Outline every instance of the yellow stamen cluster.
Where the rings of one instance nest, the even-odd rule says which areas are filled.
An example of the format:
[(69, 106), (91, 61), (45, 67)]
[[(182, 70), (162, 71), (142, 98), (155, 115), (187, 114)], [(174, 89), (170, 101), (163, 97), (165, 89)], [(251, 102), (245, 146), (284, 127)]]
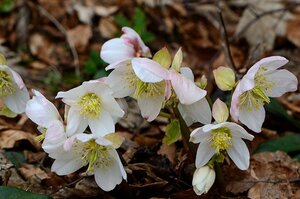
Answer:
[(105, 146), (98, 145), (95, 141), (96, 140), (91, 140), (85, 143), (84, 143), (83, 147), (81, 151), (79, 151), (81, 154), (81, 158), (83, 162), (84, 165), (88, 165), (88, 167), (87, 171), (92, 171), (94, 168), (94, 166), (101, 168), (109, 167), (112, 163), (113, 159), (112, 158), (108, 153), (109, 147)]
[(254, 79), (255, 84), (254, 88), (250, 90), (245, 92), (240, 95), (239, 100), (241, 108), (245, 108), (246, 110), (250, 111), (254, 109), (258, 109), (260, 106), (270, 102), (270, 98), (267, 96), (267, 92), (271, 90), (274, 85), (274, 83), (269, 81), (267, 81), (265, 76), (262, 72), (266, 70), (264, 67), (261, 67)]
[(4, 97), (12, 94), (15, 92), (15, 89), (13, 84), (11, 75), (5, 71), (0, 71), (0, 97)]
[(101, 110), (101, 101), (99, 96), (94, 93), (89, 93), (82, 96), (77, 104), (81, 107), (80, 114), (81, 114), (85, 117), (87, 117), (91, 119), (95, 119), (95, 118), (99, 117)]
[(163, 95), (164, 90), (165, 86), (165, 82), (163, 81), (155, 83), (150, 83), (142, 82), (142, 81), (138, 79), (136, 83), (136, 89), (134, 95), (135, 98), (139, 98), (140, 96), (144, 95), (148, 97), (159, 96), (159, 95)]
[(220, 152), (221, 151), (226, 150), (232, 146), (232, 137), (230, 129), (225, 127), (223, 127), (216, 129), (212, 130), (211, 135), (211, 146), (216, 148), (216, 153), (219, 154)]

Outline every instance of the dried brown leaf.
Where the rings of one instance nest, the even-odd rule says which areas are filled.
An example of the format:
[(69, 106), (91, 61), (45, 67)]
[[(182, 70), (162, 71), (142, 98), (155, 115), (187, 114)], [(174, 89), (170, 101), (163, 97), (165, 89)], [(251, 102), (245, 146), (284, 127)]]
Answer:
[(78, 51), (81, 52), (82, 52), (86, 49), (90, 39), (92, 37), (92, 33), (91, 26), (85, 25), (79, 25), (72, 29), (67, 31), (67, 35), (69, 42), (73, 43)]
[(22, 164), (20, 168), (18, 169), (23, 178), (27, 180), (36, 180), (40, 181), (45, 179), (50, 178), (48, 174), (43, 170), (30, 164)]
[(30, 132), (26, 132), (19, 130), (7, 130), (0, 133), (0, 148), (13, 148), (18, 141), (25, 140), (29, 141), (33, 147), (34, 146), (36, 149), (40, 149), (41, 146), (40, 143), (36, 142), (35, 140), (35, 136), (29, 133)]

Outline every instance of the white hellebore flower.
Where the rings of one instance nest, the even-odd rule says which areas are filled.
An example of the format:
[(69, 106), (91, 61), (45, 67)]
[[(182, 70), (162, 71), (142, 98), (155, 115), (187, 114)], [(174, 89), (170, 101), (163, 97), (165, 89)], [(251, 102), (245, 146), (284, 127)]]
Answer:
[[(190, 104), (184, 104), (179, 101), (178, 108), (183, 118), (187, 124), (189, 126), (195, 122), (199, 122), (203, 124), (207, 124), (211, 123), (212, 116), (211, 115), (211, 110), (209, 104), (207, 100), (204, 95), (204, 97), (199, 97), (200, 99)], [(189, 82), (194, 84), (193, 88), (195, 86), (194, 81), (194, 76), (191, 69), (187, 67), (182, 67), (181, 66), (180, 71), (182, 75), (188, 79), (182, 81), (182, 85), (184, 83), (183, 82), (188, 80)], [(196, 92), (201, 92), (202, 94), (202, 89), (198, 88), (195, 88)], [(186, 91), (182, 91), (182, 93), (186, 92), (187, 93), (192, 92), (187, 89)], [(188, 96), (188, 94), (187, 94), (182, 96)]]
[(215, 180), (216, 175), (215, 171), (208, 166), (202, 166), (204, 167), (197, 168), (194, 173), (192, 183), (194, 192), (198, 195), (206, 194), (212, 186)]
[(235, 121), (239, 121), (244, 124), (250, 129), (256, 132), (260, 132), (263, 123), (265, 118), (265, 111), (263, 105), (270, 102), (269, 97), (279, 97), (285, 93), (297, 90), (298, 81), (296, 77), (290, 72), (284, 69), (276, 70), (288, 62), (286, 58), (278, 56), (273, 56), (262, 59), (253, 65), (242, 79), (238, 84), (234, 92), (232, 97), (232, 101), (230, 111), (232, 117)]
[(123, 65), (118, 65), (110, 74), (107, 78), (107, 82), (114, 92), (114, 97), (118, 98), (122, 98), (128, 96), (134, 97), (137, 101), (141, 111), (142, 116), (149, 121), (154, 120), (158, 115), (161, 109), (163, 103), (169, 96), (170, 90), (170, 86), (167, 81), (169, 74), (168, 70), (164, 68), (156, 62), (147, 58), (135, 58), (131, 60), (131, 64)]
[(48, 100), (39, 92), (35, 90), (32, 90), (34, 96), (27, 102), (25, 112), (28, 117), (35, 123), (38, 125), (38, 128), (42, 134), (42, 135), (37, 137), (38, 141), (42, 141), (45, 137), (46, 132), (51, 132), (53, 127), (53, 123), (58, 124), (56, 123), (61, 123), (63, 126), (63, 121), (58, 111), (54, 105)]
[(105, 191), (109, 191), (115, 188), (116, 185), (121, 183), (123, 179), (127, 180), (127, 175), (116, 150), (119, 146), (114, 146), (114, 143), (106, 139), (101, 137), (97, 138), (91, 134), (75, 134), (72, 143), (69, 143), (68, 151), (61, 150), (60, 152), (58, 149), (49, 153), (49, 156), (54, 158), (55, 160), (51, 168), (51, 170), (55, 172), (59, 175), (66, 175), (74, 172), (84, 166), (88, 166), (88, 171), (92, 171), (95, 176), (95, 180), (99, 187)]
[(123, 34), (120, 38), (116, 38), (109, 40), (103, 44), (100, 53), (100, 57), (106, 62), (113, 65), (108, 66), (108, 69), (112, 69), (114, 64), (115, 65), (121, 63), (129, 63), (132, 58), (137, 57), (151, 57), (151, 53), (150, 50), (144, 43), (138, 34), (132, 29), (128, 27), (123, 27), (122, 30)]
[[(0, 97), (4, 102), (5, 105), (13, 112), (17, 114), (23, 113), (25, 110), (26, 104), (29, 99), (29, 94), (27, 89), (20, 75), (11, 69), (6, 65), (2, 63), (4, 61), (1, 59), (2, 60), (0, 64)], [(2, 59), (2, 54), (1, 57)]]
[(240, 170), (245, 170), (249, 167), (249, 163), (250, 155), (248, 149), (246, 145), (242, 139), (252, 140), (254, 137), (250, 134), (243, 128), (237, 124), (230, 122), (226, 122), (228, 115), (228, 111), (226, 105), (222, 101), (218, 100), (213, 104), (213, 118), (220, 123), (214, 124), (208, 124), (202, 127), (195, 129), (191, 134), (190, 141), (194, 143), (200, 143), (198, 147), (196, 158), (196, 167), (199, 168), (203, 166), (212, 158), (214, 154), (218, 154), (222, 152), (226, 151), (229, 156), (237, 166)]
[(97, 136), (103, 136), (110, 133), (115, 132), (115, 125), (116, 118), (120, 118), (124, 115), (124, 111), (120, 107), (112, 95), (111, 89), (104, 83), (100, 81), (92, 80), (94, 81), (83, 82), (82, 85), (65, 92), (59, 92), (55, 98), (62, 98), (63, 102), (70, 106), (67, 119), (68, 123), (67, 122), (66, 132), (68, 136), (75, 135), (73, 134), (81, 133), (89, 126), (93, 134)]

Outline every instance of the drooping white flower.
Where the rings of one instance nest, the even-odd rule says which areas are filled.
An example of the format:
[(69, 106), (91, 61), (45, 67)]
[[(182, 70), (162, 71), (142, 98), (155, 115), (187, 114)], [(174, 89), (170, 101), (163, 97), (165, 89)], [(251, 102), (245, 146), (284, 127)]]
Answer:
[(51, 168), (51, 170), (55, 172), (59, 175), (66, 175), (74, 172), (84, 166), (88, 166), (88, 171), (93, 172), (95, 176), (95, 180), (99, 187), (105, 191), (109, 191), (115, 188), (116, 185), (121, 183), (123, 179), (127, 180), (127, 175), (122, 164), (117, 152), (112, 142), (106, 139), (101, 137), (97, 138), (91, 134), (76, 134), (69, 147), (68, 151), (63, 150), (59, 152), (58, 150), (49, 153), (49, 156), (54, 158), (55, 160)]
[(24, 112), (25, 110), (26, 104), (29, 99), (29, 94), (27, 89), (20, 75), (11, 69), (6, 65), (0, 65), (0, 98), (3, 99), (5, 105), (13, 112), (19, 114)]
[[(240, 170), (245, 170), (249, 167), (249, 163), (250, 155), (248, 149), (246, 145), (242, 139), (252, 140), (254, 137), (250, 134), (243, 128), (237, 124), (232, 122), (226, 122), (228, 115), (228, 111), (222, 110), (217, 111), (213, 109), (227, 109), (227, 106), (220, 105), (221, 101), (214, 102), (212, 114), (216, 121), (221, 123), (213, 124), (208, 124), (202, 127), (195, 129), (191, 134), (190, 141), (194, 143), (200, 143), (198, 147), (196, 158), (196, 167), (199, 168), (203, 166), (212, 158), (214, 154), (218, 154), (222, 152), (226, 151), (229, 156), (237, 166)], [(220, 119), (223, 118), (223, 121)]]
[[(198, 100), (190, 104), (184, 104), (179, 101), (178, 108), (183, 118), (187, 124), (188, 126), (194, 123), (195, 122), (199, 122), (203, 124), (207, 124), (211, 123), (211, 118), (212, 118), (211, 114), (211, 110), (208, 102), (205, 97), (203, 97)], [(181, 75), (184, 75), (189, 81), (194, 82), (194, 76), (191, 69), (187, 67), (181, 67), (180, 69)], [(190, 91), (186, 91), (187, 94)], [(198, 92), (198, 89), (195, 91)]]
[(288, 62), (286, 58), (278, 56), (273, 56), (262, 59), (253, 65), (242, 79), (238, 84), (234, 92), (232, 97), (232, 101), (230, 111), (232, 117), (235, 121), (239, 121), (255, 132), (260, 132), (263, 123), (265, 118), (265, 111), (263, 105), (270, 102), (269, 97), (278, 97), (285, 93), (297, 90), (298, 81), (296, 77), (290, 72), (284, 69), (276, 70)]
[(216, 175), (215, 171), (208, 166), (202, 166), (204, 167), (197, 168), (194, 173), (192, 183), (194, 192), (198, 195), (206, 194), (212, 186), (215, 180)]
[(120, 118), (124, 115), (124, 111), (120, 107), (112, 95), (111, 89), (104, 83), (100, 81), (92, 80), (94, 81), (83, 82), (82, 85), (65, 92), (59, 92), (55, 98), (62, 98), (63, 102), (70, 106), (67, 119), (68, 123), (67, 122), (66, 132), (68, 136), (75, 135), (73, 134), (81, 133), (89, 126), (93, 134), (97, 136), (104, 136), (110, 133), (115, 132), (115, 124), (116, 118)]

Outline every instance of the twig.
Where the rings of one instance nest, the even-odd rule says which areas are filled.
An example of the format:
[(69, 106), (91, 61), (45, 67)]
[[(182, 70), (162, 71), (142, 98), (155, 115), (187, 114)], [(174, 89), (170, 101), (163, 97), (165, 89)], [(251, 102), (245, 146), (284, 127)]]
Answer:
[(78, 54), (77, 52), (74, 44), (70, 39), (68, 35), (66, 30), (65, 29), (58, 20), (45, 9), (42, 6), (33, 4), (32, 2), (28, 1), (29, 4), (38, 8), (38, 10), (52, 22), (63, 35), (65, 35), (67, 42), (71, 51), (72, 55), (74, 59), (73, 63), (74, 63), (75, 68), (75, 72), (76, 76), (80, 76), (80, 70)]
[(226, 53), (228, 57), (232, 68), (236, 71), (236, 67), (232, 57), (232, 54), (230, 48), (229, 42), (228, 35), (225, 24), (222, 13), (222, 11), (219, 7), (218, 9), (218, 13), (220, 22), (221, 27), (222, 25), (223, 31), (223, 38), (225, 42), (226, 52)]

